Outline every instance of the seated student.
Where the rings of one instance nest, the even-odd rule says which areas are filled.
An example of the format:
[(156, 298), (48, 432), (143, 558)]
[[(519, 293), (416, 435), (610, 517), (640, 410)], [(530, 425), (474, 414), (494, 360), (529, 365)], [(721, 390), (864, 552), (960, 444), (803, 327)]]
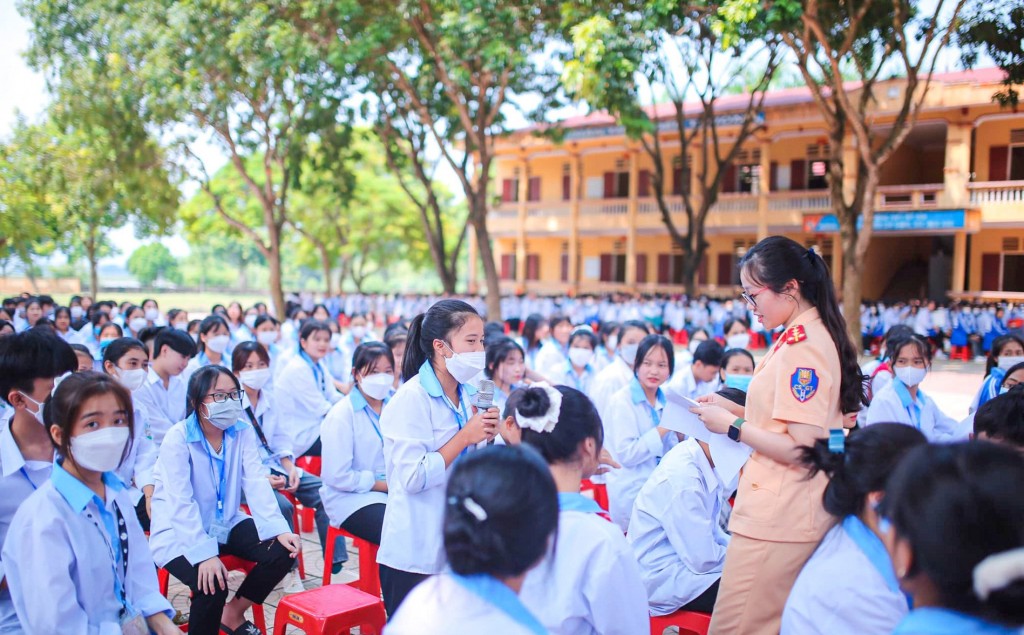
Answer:
[(693, 359), (691, 364), (680, 368), (673, 375), (666, 386), (666, 390), (673, 391), (692, 399), (715, 392), (719, 384), (719, 371), (722, 365), (724, 350), (720, 344), (713, 340), (709, 340), (700, 344), (693, 353)]
[(559, 518), (556, 487), (548, 468), (534, 450), (522, 447), (492, 446), (468, 454), (455, 462), (446, 488), (443, 527), (444, 550), (449, 570), (427, 579), (412, 590), (387, 625), (388, 635), (477, 635), (484, 633), (507, 635), (545, 635), (548, 631), (519, 599), (518, 593), (528, 572), (540, 563), (555, 535)]
[[(50, 395), (56, 379), (76, 370), (78, 362), (70, 346), (52, 332), (30, 330), (19, 334), (0, 338), (0, 396), (13, 410), (8, 422), (0, 427), (0, 548), (2, 548), (12, 519), (20, 504), (49, 479), (54, 458), (54, 448), (44, 423), (43, 406)], [(11, 597), (9, 585), (0, 583), (0, 633), (22, 633)], [(0, 558), (0, 570), (4, 564)]]
[(553, 315), (549, 321), (551, 338), (544, 342), (536, 356), (534, 370), (542, 376), (547, 377), (554, 377), (564, 366), (569, 361), (568, 356), (569, 337), (574, 329), (571, 319), (565, 315)]
[(182, 374), (182, 380), (187, 383), (192, 374), (200, 368), (210, 365), (219, 365), (227, 367), (230, 363), (229, 359), (231, 339), (227, 321), (219, 315), (213, 314), (203, 319), (199, 326), (199, 336), (197, 342), (198, 353), (191, 360)]
[(611, 363), (615, 361), (619, 335), (621, 326), (618, 322), (612, 321), (603, 321), (600, 325), (597, 333), (600, 343), (595, 353), (594, 367), (598, 373)]
[(893, 422), (912, 426), (922, 431), (930, 441), (955, 441), (961, 435), (958, 423), (939, 410), (935, 402), (920, 389), (920, 385), (926, 376), (931, 364), (930, 342), (916, 334), (892, 342), (892, 356), (890, 360), (895, 373), (895, 379), (873, 398), (868, 408), (865, 425)]
[(749, 351), (739, 348), (733, 348), (728, 350), (723, 354), (719, 374), (719, 385), (734, 388), (745, 393), (750, 383), (756, 365), (753, 356)]
[(744, 318), (734, 318), (727, 319), (723, 327), (723, 333), (725, 340), (725, 346), (726, 350), (733, 349), (747, 349), (751, 339), (749, 322)]
[[(45, 408), (48, 431), (61, 457), (53, 467), (51, 477), (23, 502), (13, 520), (3, 546), (2, 557), (13, 601), (23, 628), (29, 633), (154, 633), (165, 635), (180, 633), (170, 618), (175, 614), (169, 602), (160, 594), (153, 561), (143, 530), (132, 511), (134, 504), (116, 471), (124, 455), (131, 455), (134, 420), (129, 392), (109, 377), (90, 371), (72, 375), (62, 381)], [(129, 623), (138, 630), (123, 630)]]
[(103, 353), (106, 347), (114, 340), (124, 336), (124, 332), (121, 326), (114, 322), (108, 322), (100, 328), (97, 338), (97, 345), (93, 355), (94, 360), (101, 363)]
[(139, 521), (144, 531), (150, 531), (151, 502), (154, 486), (152, 474), (158, 454), (158, 449), (151, 439), (147, 412), (133, 397), (143, 387), (147, 379), (149, 360), (147, 351), (141, 342), (132, 338), (120, 338), (108, 346), (104, 354), (103, 370), (128, 390), (133, 399), (133, 435), (128, 454), (122, 460), (116, 472), (119, 478), (130, 487), (128, 495), (132, 500)]
[(485, 363), (485, 376), (495, 382), (493, 403), (496, 408), (503, 411), (509, 396), (514, 391), (522, 386), (526, 371), (525, 356), (524, 352), (520, 345), (512, 339), (507, 337), (501, 337), (487, 344)]
[[(666, 615), (680, 609), (711, 614), (716, 600), (730, 536), (725, 532), (720, 521), (723, 506), (735, 489), (735, 483), (724, 483), (717, 472), (708, 443), (690, 438), (670, 450), (654, 470), (638, 494), (629, 525), (628, 541), (640, 565), (652, 615)], [(745, 392), (727, 387), (717, 394), (745, 406)]]
[[(1002, 444), (1017, 448), (1024, 448), (1024, 387), (1024, 383), (1019, 383), (995, 398), (988, 401), (979, 408), (973, 420), (974, 438)], [(1024, 375), (1024, 363), (1014, 368), (1016, 373)], [(1013, 373), (1008, 371), (1007, 378), (1011, 377)]]
[(145, 385), (135, 393), (134, 400), (146, 409), (149, 425), (149, 435), (157, 447), (161, 446), (164, 436), (173, 424), (185, 418), (186, 403), (186, 385), (180, 376), (195, 353), (195, 344), (187, 333), (174, 329), (163, 329), (154, 340), (154, 356), (151, 361)]
[(607, 420), (607, 406), (610, 396), (629, 384), (634, 379), (634, 363), (639, 344), (649, 333), (645, 322), (637, 320), (631, 320), (624, 323), (619, 332), (619, 340), (617, 344), (615, 360), (598, 373), (592, 385), (592, 398), (603, 420)]
[(1007, 369), (1020, 363), (1024, 362), (1024, 339), (1013, 334), (1007, 334), (996, 337), (991, 346), (986, 364), (986, 376), (970, 407), (971, 412), (976, 411), (984, 403), (998, 394), (999, 388)]
[(998, 394), (1001, 395), (1006, 393), (1014, 387), (1024, 383), (1024, 361), (1019, 363), (1008, 368), (999, 386)]
[(78, 361), (77, 367), (75, 372), (80, 372), (95, 370), (97, 360), (94, 360), (92, 353), (84, 344), (72, 343), (70, 345)]
[(987, 442), (974, 442), (951, 445), (929, 445), (916, 448), (903, 459), (887, 483), (881, 513), (892, 525), (882, 532), (901, 589), (911, 596), (913, 608), (892, 633), (896, 635), (956, 634), (961, 635), (1019, 635), (1024, 619), (1024, 498), (1007, 494), (1007, 484), (1024, 483), (1024, 464), (1018, 451)]
[(660, 460), (678, 441), (678, 434), (660, 425), (661, 417), (666, 400), (661, 387), (672, 374), (674, 366), (674, 352), (671, 342), (662, 335), (649, 335), (642, 341), (636, 354), (634, 378), (630, 384), (617, 392), (609, 399), (608, 416), (602, 418), (610, 452), (623, 467), (606, 475), (611, 519), (626, 531), (637, 494)]
[(388, 491), (383, 450), (383, 438), (380, 428), (380, 415), (393, 390), (394, 359), (389, 348), (384, 343), (368, 341), (357, 346), (351, 364), (356, 385), (348, 396), (333, 406), (324, 419), (321, 431), (321, 440), (324, 445), (321, 496), (331, 523), (368, 542), (379, 545)]
[(153, 348), (155, 339), (161, 330), (168, 328), (167, 326), (148, 326), (140, 331), (137, 339), (145, 345), (149, 356), (152, 357), (154, 352)]
[(522, 332), (521, 345), (525, 352), (525, 361), (528, 368), (537, 372), (541, 371), (536, 361), (539, 354), (550, 334), (550, 326), (547, 320), (539, 314), (533, 312), (525, 319)]
[(915, 429), (895, 423), (881, 423), (851, 433), (848, 439), (823, 439), (803, 450), (803, 461), (813, 475), (822, 471), (831, 478), (823, 496), (825, 510), (836, 519), (837, 524), (828, 532), (797, 578), (784, 609), (781, 630), (782, 635), (856, 635), (889, 634), (908, 612), (907, 599), (900, 590), (882, 539), (877, 508), (882, 499), (885, 482), (903, 457), (913, 448), (927, 443), (925, 436)]
[(528, 574), (521, 590), (521, 599), (550, 633), (561, 635), (628, 635), (644, 632), (648, 627), (647, 601), (643, 589), (640, 570), (618, 526), (605, 519), (601, 508), (591, 499), (580, 494), (581, 481), (592, 476), (599, 470), (603, 439), (602, 423), (593, 404), (582, 392), (567, 386), (554, 387), (542, 383), (516, 391), (515, 420), (520, 427), (522, 443), (536, 448), (547, 461), (559, 492), (559, 538), (542, 563)]
[(292, 452), (296, 456), (321, 456), (320, 426), (329, 409), (344, 396), (336, 389), (334, 379), (323, 361), (330, 349), (330, 327), (326, 322), (307, 320), (302, 326), (299, 335), (299, 347), (296, 354), (290, 358), (274, 381), (277, 404), (282, 413), (288, 413), (287, 426), (293, 442)]
[[(243, 420), (242, 393), (236, 378), (223, 366), (201, 367), (190, 379), (187, 396), (187, 418), (175, 424), (166, 434), (155, 472), (151, 544), (155, 563), (189, 587), (193, 594), (189, 622), (189, 633), (216, 635), (221, 628), (229, 633), (256, 634), (260, 631), (243, 616), (252, 605), (262, 603), (288, 572), (300, 546), (300, 538), (291, 532), (278, 507), (258, 454), (259, 441), (253, 427)], [(257, 563), (248, 575), (228, 603), (227, 571), (219, 555), (233, 555)], [(240, 512), (242, 492), (253, 518)]]
[(552, 383), (573, 387), (589, 397), (596, 373), (592, 364), (597, 344), (597, 337), (589, 327), (581, 327), (574, 330), (571, 334), (568, 341), (568, 361), (562, 366), (553, 370), (549, 376)]

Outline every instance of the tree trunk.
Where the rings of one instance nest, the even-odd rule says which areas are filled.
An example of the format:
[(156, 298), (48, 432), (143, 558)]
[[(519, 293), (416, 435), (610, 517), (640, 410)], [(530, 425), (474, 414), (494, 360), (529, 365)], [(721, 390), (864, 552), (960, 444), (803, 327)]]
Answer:
[(494, 261), (493, 252), (486, 224), (486, 205), (484, 193), (480, 193), (470, 200), (471, 208), (470, 215), (473, 220), (472, 225), (476, 233), (479, 255), (483, 265), (485, 281), (487, 285), (487, 319), (493, 321), (501, 320), (500, 299), (501, 295), (498, 271)]
[(270, 294), (275, 310), (276, 316), (279, 320), (283, 321), (287, 315), (282, 283), (282, 268), (280, 246), (281, 230), (279, 226), (270, 225), (268, 229), (269, 233), (269, 254), (265, 254), (269, 269)]
[(321, 264), (324, 274), (324, 278), (326, 290), (326, 296), (329, 297), (333, 296), (332, 264), (328, 250), (322, 242), (318, 247), (320, 252)]
[[(860, 308), (862, 297), (862, 280), (863, 262), (856, 255), (857, 236), (855, 231), (848, 231), (856, 221), (855, 218), (848, 228), (842, 228), (840, 237), (843, 248), (843, 279), (841, 295), (848, 333), (852, 341), (856, 346), (859, 353), (862, 339), (860, 331)], [(844, 220), (843, 225), (848, 225)]]
[(95, 236), (91, 231), (88, 239), (86, 245), (87, 258), (90, 272), (90, 290), (94, 300), (99, 300), (98, 273), (98, 266), (96, 252)]

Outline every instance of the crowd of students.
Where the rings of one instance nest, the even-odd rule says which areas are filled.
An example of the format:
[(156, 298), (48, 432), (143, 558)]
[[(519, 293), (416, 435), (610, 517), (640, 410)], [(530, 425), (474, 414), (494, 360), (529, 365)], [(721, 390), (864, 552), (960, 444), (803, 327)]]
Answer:
[[(648, 617), (684, 610), (711, 613), (711, 633), (1012, 633), (1024, 626), (1024, 506), (1006, 493), (1024, 474), (1024, 342), (1007, 332), (989, 342), (986, 378), (967, 420), (955, 421), (920, 389), (934, 356), (936, 335), (899, 322), (888, 326), (878, 360), (859, 368), (824, 260), (791, 240), (775, 237), (753, 247), (741, 263), (742, 301), (680, 304), (648, 301), (506, 299), (506, 320), (486, 322), (477, 306), (455, 298), (353, 298), (307, 307), (299, 297), (282, 324), (262, 306), (218, 305), (199, 322), (149, 300), (137, 307), (77, 298), (71, 307), (50, 307), (38, 298), (4, 303), (8, 316), (21, 321), (0, 329), (0, 633), (178, 633), (171, 605), (158, 591), (157, 566), (191, 588), (190, 633), (259, 633), (245, 613), (277, 587), (296, 588), (297, 528), (290, 526), (293, 504), (314, 509), (322, 549), (331, 525), (376, 545), (389, 633), (533, 633), (629, 635), (649, 632)], [(255, 563), (229, 601), (225, 556)], [(607, 488), (608, 511), (581, 490), (603, 482)], [(758, 361), (749, 349), (758, 336), (772, 343)], [(319, 476), (300, 469), (304, 457), (320, 457)], [(329, 566), (339, 572), (347, 552), (340, 543)]]

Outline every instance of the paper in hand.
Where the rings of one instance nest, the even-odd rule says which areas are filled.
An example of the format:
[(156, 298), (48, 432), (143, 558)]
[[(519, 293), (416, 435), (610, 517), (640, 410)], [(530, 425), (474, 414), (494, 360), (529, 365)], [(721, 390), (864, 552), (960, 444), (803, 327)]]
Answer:
[(665, 391), (667, 402), (662, 414), (661, 426), (707, 443), (716, 469), (726, 483), (734, 479), (751, 454), (753, 450), (744, 443), (734, 441), (724, 434), (715, 434), (709, 431), (704, 424), (689, 408), (701, 405), (691, 399), (673, 391)]

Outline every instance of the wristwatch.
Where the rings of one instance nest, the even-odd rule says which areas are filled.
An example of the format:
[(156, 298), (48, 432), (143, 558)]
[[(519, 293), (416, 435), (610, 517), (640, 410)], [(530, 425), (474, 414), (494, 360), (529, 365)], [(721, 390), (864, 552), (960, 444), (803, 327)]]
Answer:
[(740, 434), (741, 428), (745, 421), (743, 418), (737, 418), (730, 426), (727, 432), (729, 438), (734, 441), (739, 442), (740, 438)]

